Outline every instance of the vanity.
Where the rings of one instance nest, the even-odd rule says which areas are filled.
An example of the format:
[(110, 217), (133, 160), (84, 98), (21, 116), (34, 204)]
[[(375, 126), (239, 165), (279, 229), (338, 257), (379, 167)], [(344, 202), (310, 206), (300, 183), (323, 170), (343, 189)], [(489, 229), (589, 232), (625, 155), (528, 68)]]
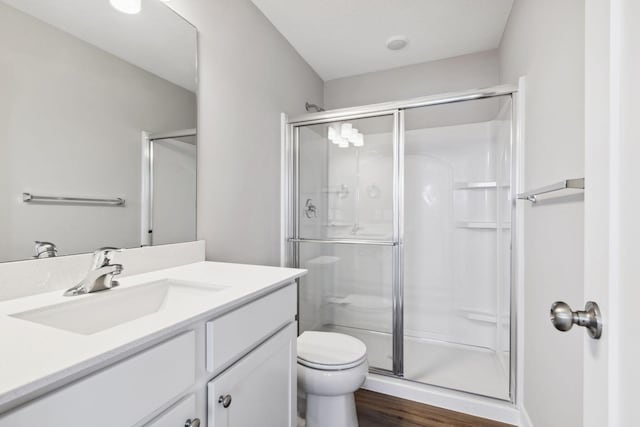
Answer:
[(0, 426), (142, 426), (267, 426), (280, 427), (296, 425), (296, 379), (297, 293), (295, 281), (305, 270), (209, 262), (196, 263), (127, 277), (119, 280), (121, 286), (105, 291), (66, 298), (58, 291), (0, 302), (0, 339), (3, 345), (0, 373)]

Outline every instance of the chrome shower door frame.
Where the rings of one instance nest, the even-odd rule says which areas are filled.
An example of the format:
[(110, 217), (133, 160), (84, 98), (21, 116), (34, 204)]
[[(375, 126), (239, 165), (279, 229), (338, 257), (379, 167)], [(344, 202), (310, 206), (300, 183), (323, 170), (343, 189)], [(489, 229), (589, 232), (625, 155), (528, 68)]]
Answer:
[[(285, 147), (285, 156), (289, 165), (285, 169), (289, 175), (284, 181), (288, 192), (286, 199), (287, 203), (288, 217), (292, 220), (286, 222), (287, 238), (287, 260), (286, 265), (294, 267), (299, 266), (300, 243), (306, 243), (388, 246), (392, 246), (392, 337), (393, 365), (391, 371), (380, 368), (370, 368), (372, 372), (380, 373), (386, 375), (403, 376), (403, 308), (400, 260), (400, 221), (399, 223), (401, 185), (400, 180), (401, 175), (399, 154), (401, 141), (400, 122), (401, 112), (397, 109), (387, 110), (383, 109), (378, 111), (349, 113), (334, 117), (320, 118), (295, 122), (290, 120), (287, 125)], [(305, 239), (300, 236), (299, 227), (299, 192), (300, 170), (299, 147), (300, 127), (304, 126), (342, 121), (377, 117), (382, 116), (393, 116), (393, 210), (392, 241), (382, 241), (351, 239)]]
[[(400, 101), (376, 104), (307, 114), (288, 119), (285, 129), (284, 154), (283, 160), (287, 163), (283, 169), (286, 175), (283, 180), (285, 218), (284, 224), (286, 244), (286, 266), (299, 267), (299, 248), (301, 243), (306, 242), (338, 244), (357, 244), (393, 246), (392, 255), (392, 308), (393, 312), (392, 327), (392, 347), (393, 361), (392, 370), (377, 368), (370, 368), (370, 372), (404, 379), (404, 246), (404, 156), (405, 134), (404, 111), (409, 109), (504, 96), (510, 96), (512, 104), (511, 125), (511, 195), (512, 202), (511, 223), (511, 237), (510, 330), (510, 399), (512, 403), (516, 401), (517, 369), (516, 311), (517, 306), (516, 271), (516, 258), (513, 253), (519, 241), (516, 231), (516, 208), (515, 197), (519, 183), (516, 157), (520, 155), (517, 142), (518, 134), (516, 130), (517, 108), (516, 96), (518, 88), (511, 85), (502, 85), (489, 88), (429, 96)], [(298, 211), (300, 166), (299, 151), (299, 128), (303, 126), (382, 116), (394, 115), (393, 142), (393, 241), (384, 241), (329, 239), (302, 239), (299, 233), (299, 215)]]

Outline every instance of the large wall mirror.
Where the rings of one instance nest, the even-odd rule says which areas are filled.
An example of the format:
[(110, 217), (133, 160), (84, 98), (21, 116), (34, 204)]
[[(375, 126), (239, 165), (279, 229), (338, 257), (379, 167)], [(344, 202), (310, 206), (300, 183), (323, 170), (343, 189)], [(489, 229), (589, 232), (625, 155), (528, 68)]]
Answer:
[[(138, 13), (123, 13), (112, 7), (109, 0), (0, 0), (0, 262), (87, 252), (106, 245), (126, 248), (195, 240), (196, 230), (196, 71), (197, 31), (160, 0), (143, 0)], [(55, 243), (55, 250), (46, 244), (37, 242)]]

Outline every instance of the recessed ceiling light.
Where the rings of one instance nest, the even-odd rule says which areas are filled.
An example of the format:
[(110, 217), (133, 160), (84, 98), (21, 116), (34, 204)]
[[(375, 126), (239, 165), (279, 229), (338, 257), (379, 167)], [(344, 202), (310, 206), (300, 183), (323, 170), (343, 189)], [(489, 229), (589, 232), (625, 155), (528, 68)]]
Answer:
[(406, 47), (408, 43), (408, 40), (406, 36), (402, 35), (398, 35), (392, 37), (387, 40), (386, 45), (388, 49), (393, 50), (400, 50)]
[(112, 7), (117, 10), (123, 13), (128, 14), (138, 14), (141, 10), (141, 0), (109, 0)]

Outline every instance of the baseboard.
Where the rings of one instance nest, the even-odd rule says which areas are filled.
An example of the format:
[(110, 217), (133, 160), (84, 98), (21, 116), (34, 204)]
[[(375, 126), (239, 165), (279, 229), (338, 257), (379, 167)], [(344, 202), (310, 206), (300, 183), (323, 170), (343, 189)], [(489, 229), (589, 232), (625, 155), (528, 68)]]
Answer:
[(533, 424), (526, 410), (526, 408), (522, 407), (520, 411), (520, 427), (533, 427)]
[(475, 416), (518, 426), (522, 425), (520, 411), (511, 403), (441, 388), (376, 374), (369, 374), (363, 388), (375, 392), (391, 395), (405, 399)]

